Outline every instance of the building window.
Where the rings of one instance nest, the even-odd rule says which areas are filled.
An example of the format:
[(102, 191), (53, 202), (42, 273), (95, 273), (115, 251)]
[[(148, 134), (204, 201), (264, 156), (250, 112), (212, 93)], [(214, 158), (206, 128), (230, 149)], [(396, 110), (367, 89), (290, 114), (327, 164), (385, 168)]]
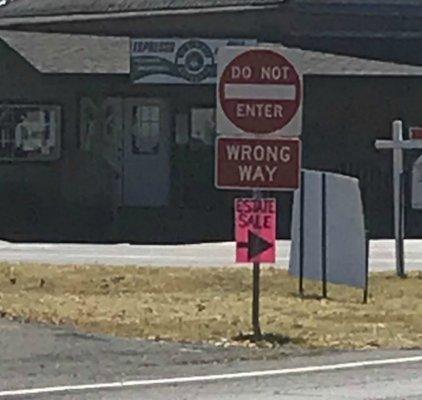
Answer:
[(180, 114), (176, 115), (176, 143), (182, 145), (188, 145), (193, 149), (213, 146), (216, 135), (216, 125), (215, 127), (216, 112), (215, 108), (208, 107), (204, 108), (195, 107), (190, 109), (190, 114)]
[(191, 141), (200, 144), (208, 146), (213, 146), (214, 142), (216, 129), (215, 124), (216, 113), (214, 108), (191, 108)]
[(51, 161), (59, 158), (60, 154), (60, 107), (56, 106), (32, 105), (18, 105), (0, 104), (0, 160), (15, 161)]
[(80, 125), (79, 129), (80, 139), (80, 148), (84, 151), (88, 152), (92, 152), (95, 144), (95, 138), (98, 134), (99, 114), (98, 107), (96, 103), (93, 99), (87, 97), (83, 97), (80, 102)]

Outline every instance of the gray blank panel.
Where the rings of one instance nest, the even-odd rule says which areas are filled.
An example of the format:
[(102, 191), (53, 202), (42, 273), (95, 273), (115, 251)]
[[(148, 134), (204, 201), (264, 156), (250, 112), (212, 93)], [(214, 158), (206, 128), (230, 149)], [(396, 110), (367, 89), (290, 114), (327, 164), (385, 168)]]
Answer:
[[(327, 264), (327, 280), (332, 283), (344, 284), (357, 287), (364, 287), (366, 271), (365, 264), (365, 234), (363, 210), (358, 180), (354, 178), (332, 173), (326, 173), (326, 184), (327, 218), (326, 222)], [(314, 171), (305, 171), (304, 175), (305, 191), (304, 246), (304, 277), (316, 280), (321, 280), (322, 274), (321, 246), (322, 240), (322, 172)], [(299, 276), (299, 242), (300, 236), (299, 232), (300, 212), (300, 192), (296, 191), (294, 195), (292, 226), (292, 233), (291, 256), (289, 268), (290, 273), (295, 276)]]

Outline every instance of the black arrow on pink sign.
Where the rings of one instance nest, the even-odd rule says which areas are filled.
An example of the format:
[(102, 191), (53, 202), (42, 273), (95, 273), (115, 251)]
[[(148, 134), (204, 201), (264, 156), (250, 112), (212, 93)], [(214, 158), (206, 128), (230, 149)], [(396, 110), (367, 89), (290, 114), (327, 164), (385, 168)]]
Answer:
[(248, 259), (251, 260), (260, 254), (269, 249), (274, 245), (263, 238), (259, 236), (250, 230), (248, 230), (248, 242), (239, 242), (237, 245), (238, 248), (246, 248), (248, 251)]

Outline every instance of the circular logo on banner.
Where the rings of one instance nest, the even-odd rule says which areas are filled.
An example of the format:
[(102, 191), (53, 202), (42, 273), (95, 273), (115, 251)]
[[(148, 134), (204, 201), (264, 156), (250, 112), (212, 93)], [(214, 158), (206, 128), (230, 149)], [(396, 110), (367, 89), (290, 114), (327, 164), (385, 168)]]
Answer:
[(292, 64), (287, 59), (277, 52), (267, 49), (253, 49), (240, 54), (226, 66), (221, 76), (218, 90), (220, 103), (225, 116), (238, 128), (248, 133), (261, 134), (268, 134), (280, 130), (290, 122), (296, 114), (300, 106), (301, 100), (301, 81), (299, 75)]
[(215, 64), (214, 56), (212, 50), (204, 42), (197, 40), (192, 40), (183, 44), (178, 50), (175, 57), (175, 63), (178, 69), (180, 76), (191, 82), (199, 82), (210, 76), (210, 70)]

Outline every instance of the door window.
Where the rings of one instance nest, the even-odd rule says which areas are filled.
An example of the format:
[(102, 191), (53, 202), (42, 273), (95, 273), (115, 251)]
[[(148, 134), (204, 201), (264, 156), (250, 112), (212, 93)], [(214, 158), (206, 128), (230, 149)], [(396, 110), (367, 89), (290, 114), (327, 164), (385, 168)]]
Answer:
[(130, 129), (132, 148), (132, 154), (136, 155), (139, 154), (156, 154), (159, 152), (160, 116), (160, 111), (159, 106), (153, 105), (133, 105), (131, 108), (131, 114)]

